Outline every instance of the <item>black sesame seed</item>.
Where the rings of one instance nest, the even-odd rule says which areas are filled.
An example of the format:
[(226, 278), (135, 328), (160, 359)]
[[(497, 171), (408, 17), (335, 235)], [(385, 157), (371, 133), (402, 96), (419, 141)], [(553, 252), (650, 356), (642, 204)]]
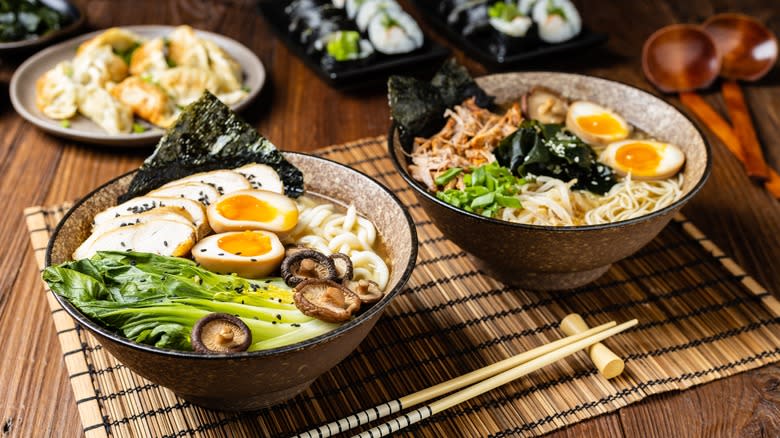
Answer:
[(294, 327), (300, 327), (300, 324), (296, 323), (292, 323), (291, 326)]
[(120, 244), (123, 248), (126, 247), (126, 246), (125, 242), (120, 242)]
[(283, 317), (279, 314), (277, 314), (275, 315), (278, 320), (281, 320), (282, 318)]
[(223, 256), (226, 254), (222, 253), (218, 253), (218, 256)]
[(275, 325), (277, 322), (275, 321), (271, 321), (271, 323)]
[(239, 251), (235, 253), (236, 256), (241, 255), (241, 253), (243, 252)]
[(163, 243), (165, 247), (168, 247), (168, 243), (167, 240), (164, 240)]
[(251, 263), (252, 262), (256, 262), (258, 260), (255, 258), (250, 258)]
[(201, 250), (200, 248), (200, 252), (205, 252), (208, 250), (206, 248), (202, 248)]

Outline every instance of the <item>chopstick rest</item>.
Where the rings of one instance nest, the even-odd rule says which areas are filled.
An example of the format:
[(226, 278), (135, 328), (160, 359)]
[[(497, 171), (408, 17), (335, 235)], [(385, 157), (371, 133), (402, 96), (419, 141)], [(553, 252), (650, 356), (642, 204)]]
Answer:
[[(621, 374), (625, 366), (624, 361), (607, 347), (601, 343), (595, 343), (587, 349), (589, 356), (591, 360), (598, 370), (605, 378), (610, 379), (616, 377)], [(571, 336), (589, 330), (587, 324), (579, 314), (573, 313), (566, 316), (560, 323), (560, 327), (564, 334)]]

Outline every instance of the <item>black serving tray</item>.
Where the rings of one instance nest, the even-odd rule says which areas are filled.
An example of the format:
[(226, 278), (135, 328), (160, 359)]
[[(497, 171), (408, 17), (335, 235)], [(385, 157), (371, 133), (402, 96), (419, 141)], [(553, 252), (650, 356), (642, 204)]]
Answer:
[(457, 29), (450, 26), (446, 20), (446, 16), (439, 13), (438, 8), (439, 2), (430, 0), (409, 0), (421, 13), (429, 24), (439, 32), (443, 34), (471, 57), (484, 64), (499, 68), (506, 67), (531, 60), (595, 46), (606, 42), (608, 38), (607, 34), (593, 32), (584, 27), (578, 36), (565, 42), (554, 44), (547, 43), (540, 40), (531, 40), (530, 45), (521, 51), (511, 52), (503, 56), (499, 56), (490, 49), (490, 45), (495, 41), (491, 35), (485, 34), (476, 34), (466, 37)]
[(38, 49), (74, 33), (84, 24), (85, 17), (78, 7), (71, 2), (66, 0), (41, 0), (42, 3), (59, 12), (69, 18), (69, 23), (60, 29), (42, 35), (35, 38), (24, 40), (8, 42), (0, 42), (0, 54), (4, 54), (30, 51), (34, 49)]
[(267, 23), (290, 50), (300, 58), (308, 68), (312, 70), (333, 88), (340, 89), (358, 88), (366, 85), (384, 81), (389, 75), (401, 73), (407, 74), (411, 71), (417, 70), (431, 64), (437, 65), (450, 54), (451, 50), (435, 42), (425, 34), (424, 46), (408, 54), (390, 55), (379, 54), (368, 64), (333, 71), (325, 70), (320, 63), (320, 57), (307, 54), (306, 49), (288, 31), (289, 19), (283, 10), (291, 2), (276, 0), (259, 0), (258, 7), (265, 18)]

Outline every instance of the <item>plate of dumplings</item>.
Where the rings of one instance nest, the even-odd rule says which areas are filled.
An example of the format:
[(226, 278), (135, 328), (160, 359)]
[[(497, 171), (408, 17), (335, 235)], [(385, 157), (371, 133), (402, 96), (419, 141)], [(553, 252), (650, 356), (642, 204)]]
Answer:
[(152, 25), (116, 27), (83, 35), (44, 50), (31, 57), (18, 68), (11, 79), (9, 92), (13, 106), (20, 115), (41, 129), (54, 135), (82, 142), (111, 146), (131, 146), (155, 143), (176, 119), (183, 108), (195, 101), (207, 90), (238, 112), (259, 95), (266, 78), (264, 66), (254, 53), (235, 40), (213, 33), (194, 29), (186, 25), (173, 27)]

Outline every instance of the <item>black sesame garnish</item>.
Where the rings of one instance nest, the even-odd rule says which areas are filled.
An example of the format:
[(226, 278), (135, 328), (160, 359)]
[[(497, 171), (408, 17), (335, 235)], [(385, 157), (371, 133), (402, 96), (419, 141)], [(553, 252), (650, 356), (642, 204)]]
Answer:
[(257, 259), (255, 258), (250, 258), (250, 261), (253, 262), (257, 262)]
[(167, 240), (164, 240), (163, 243), (165, 247), (168, 247), (168, 243)]
[(201, 250), (200, 248), (200, 252), (205, 252), (208, 250), (206, 248), (202, 248)]
[(242, 252), (240, 251), (239, 251), (234, 254), (238, 256), (242, 254)]
[(218, 256), (223, 256), (226, 254), (222, 253), (218, 253)]
[(275, 325), (276, 324), (278, 323), (275, 321), (271, 321), (271, 323)]
[(279, 314), (276, 314), (275, 317), (279, 320), (283, 319), (281, 318), (283, 317)]
[(292, 323), (291, 326), (294, 327), (301, 327), (301, 325), (297, 323)]
[(126, 247), (126, 246), (125, 242), (120, 242), (120, 244), (123, 248)]

